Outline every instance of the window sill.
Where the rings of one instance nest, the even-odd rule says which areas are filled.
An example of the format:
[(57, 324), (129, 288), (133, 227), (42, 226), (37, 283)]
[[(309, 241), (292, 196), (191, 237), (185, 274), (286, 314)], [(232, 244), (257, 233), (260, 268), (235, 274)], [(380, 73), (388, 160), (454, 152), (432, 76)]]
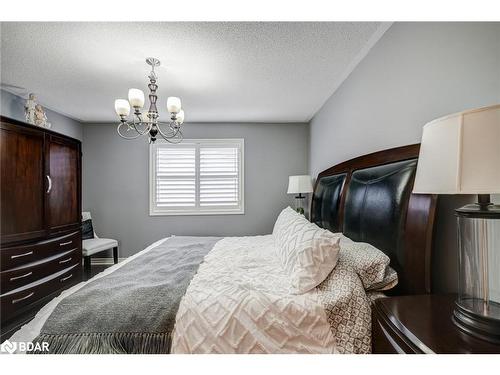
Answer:
[(171, 211), (166, 212), (164, 211), (150, 211), (149, 215), (152, 216), (195, 216), (218, 215), (245, 215), (244, 209), (239, 209), (238, 210), (234, 210), (200, 211), (191, 211), (187, 210)]

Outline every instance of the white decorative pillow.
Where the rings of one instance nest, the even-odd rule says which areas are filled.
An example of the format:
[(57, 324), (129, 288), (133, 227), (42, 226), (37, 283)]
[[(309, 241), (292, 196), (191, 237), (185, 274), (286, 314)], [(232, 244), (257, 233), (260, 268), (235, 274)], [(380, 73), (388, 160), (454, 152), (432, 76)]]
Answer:
[(283, 232), (289, 227), (292, 221), (296, 219), (300, 215), (294, 210), (289, 206), (281, 211), (277, 219), (274, 226), (273, 230), (273, 234), (276, 244), (276, 239), (283, 236)]
[(331, 272), (337, 263), (339, 251), (339, 236), (319, 227), (315, 224), (309, 222), (303, 215), (299, 214), (289, 207), (282, 211), (277, 220), (274, 227), (273, 233), (277, 254), (285, 270), (290, 277), (291, 286), (290, 291), (295, 294), (302, 294), (312, 289), (321, 283)]
[(342, 234), (338, 234), (340, 237), (340, 262), (351, 265), (360, 278), (366, 291), (381, 291), (390, 289), (398, 284), (398, 276), (395, 270), (390, 267), (390, 258), (380, 250), (368, 243), (360, 242), (355, 242)]

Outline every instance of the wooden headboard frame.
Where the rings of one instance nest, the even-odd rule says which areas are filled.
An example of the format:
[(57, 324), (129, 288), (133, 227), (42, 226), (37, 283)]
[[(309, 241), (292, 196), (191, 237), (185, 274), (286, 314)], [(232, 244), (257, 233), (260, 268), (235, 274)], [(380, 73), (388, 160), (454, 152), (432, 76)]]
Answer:
[[(431, 292), (431, 252), (435, 212), (437, 199), (437, 195), (417, 194), (410, 194), (408, 199), (403, 237), (405, 263), (402, 271), (399, 275), (400, 284), (396, 294), (422, 294)], [(366, 168), (384, 165), (395, 162), (418, 158), (420, 143), (371, 153), (343, 162), (321, 172), (317, 177), (314, 190), (317, 191), (318, 181), (323, 177), (346, 173), (346, 177), (340, 193), (340, 203), (337, 220), (339, 227), (339, 231), (343, 231), (343, 223), (346, 194), (351, 180), (351, 176), (354, 171)], [(311, 212), (314, 212), (314, 195), (311, 204)]]

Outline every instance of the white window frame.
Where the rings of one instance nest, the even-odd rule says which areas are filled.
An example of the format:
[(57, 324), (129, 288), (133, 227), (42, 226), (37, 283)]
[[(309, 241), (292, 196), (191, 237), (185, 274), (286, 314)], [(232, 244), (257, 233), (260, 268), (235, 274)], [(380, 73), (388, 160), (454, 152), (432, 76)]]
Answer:
[[(151, 143), (149, 149), (149, 210), (150, 216), (196, 215), (217, 215), (244, 214), (244, 138), (231, 138), (229, 139), (184, 139), (177, 145), (173, 145), (162, 139), (158, 139), (155, 143)], [(200, 159), (199, 150), (200, 146), (206, 145), (213, 146), (226, 146), (229, 144), (233, 144), (238, 146), (240, 160), (238, 181), (239, 183), (239, 205), (233, 208), (219, 207), (199, 207), (200, 181)], [(156, 202), (156, 149), (166, 144), (169, 147), (178, 147), (196, 146), (196, 175), (195, 192), (196, 196), (195, 203), (195, 207), (175, 208), (167, 208), (157, 207)]]

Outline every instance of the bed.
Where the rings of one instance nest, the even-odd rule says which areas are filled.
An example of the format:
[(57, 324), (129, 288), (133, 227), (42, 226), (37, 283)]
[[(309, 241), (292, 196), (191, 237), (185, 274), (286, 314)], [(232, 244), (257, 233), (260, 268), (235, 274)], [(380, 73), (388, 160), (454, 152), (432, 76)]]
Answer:
[[(66, 291), (42, 308), (35, 318), (12, 336), (10, 340), (16, 342), (42, 342), (49, 339), (52, 353), (351, 353), (369, 353), (371, 346), (370, 299), (381, 295), (377, 288), (367, 288), (361, 275), (351, 271), (342, 260), (345, 254), (362, 254), (367, 249), (377, 249), (397, 273), (400, 282), (386, 293), (417, 294), (430, 292), (430, 260), (436, 197), (432, 195), (415, 195), (411, 193), (420, 145), (410, 145), (362, 156), (337, 165), (320, 173), (317, 177), (311, 205), (311, 221), (320, 227), (339, 235), (340, 247), (351, 251), (341, 251), (336, 267), (317, 287), (300, 294), (290, 292), (288, 276), (275, 256), (275, 235), (244, 237), (211, 238), (171, 237), (159, 241), (121, 263), (111, 267), (87, 282), (79, 284)], [(117, 325), (118, 334), (110, 332), (109, 325)], [(169, 303), (177, 294), (179, 302)], [(163, 334), (167, 327), (172, 327), (167, 336)], [(371, 271), (364, 277), (374, 277)]]

